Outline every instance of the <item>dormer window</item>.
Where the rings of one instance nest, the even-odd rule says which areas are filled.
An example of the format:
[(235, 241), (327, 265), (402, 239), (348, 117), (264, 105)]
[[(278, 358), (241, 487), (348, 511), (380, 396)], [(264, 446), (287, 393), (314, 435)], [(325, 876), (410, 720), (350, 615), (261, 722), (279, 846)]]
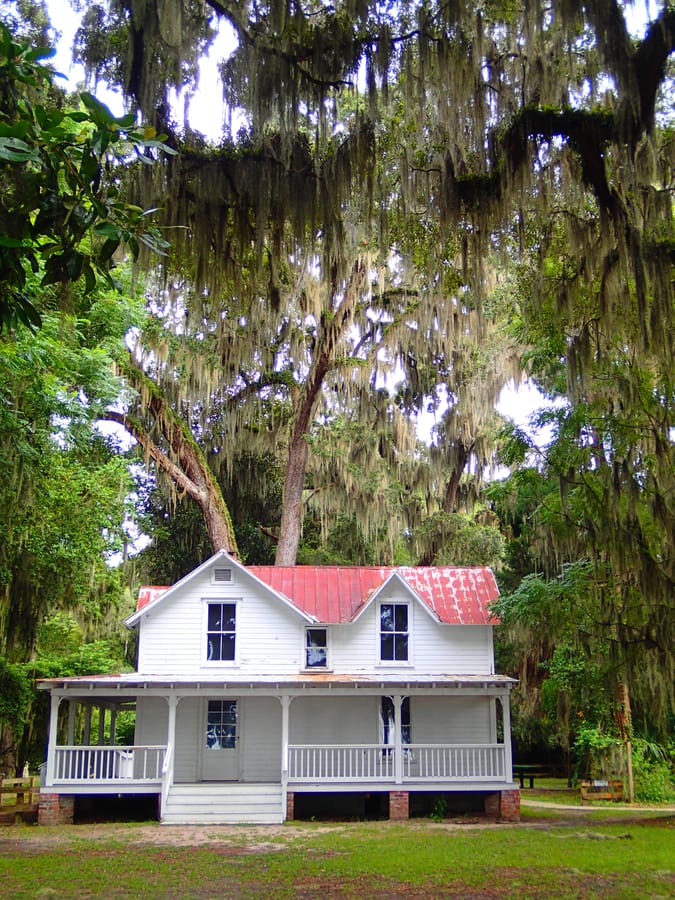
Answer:
[(382, 662), (407, 662), (409, 658), (409, 613), (407, 604), (399, 603), (383, 603), (380, 607), (380, 658)]
[(207, 619), (207, 660), (211, 662), (224, 661), (231, 662), (235, 660), (236, 618), (236, 603), (213, 602), (208, 604)]
[(323, 628), (307, 628), (305, 634), (305, 668), (326, 668), (328, 655), (327, 650), (327, 629)]

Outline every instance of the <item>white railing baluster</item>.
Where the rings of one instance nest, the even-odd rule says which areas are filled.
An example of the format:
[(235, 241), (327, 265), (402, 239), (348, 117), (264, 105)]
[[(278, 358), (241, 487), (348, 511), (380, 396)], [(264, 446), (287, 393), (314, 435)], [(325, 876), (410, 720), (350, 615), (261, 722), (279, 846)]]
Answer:
[[(316, 781), (329, 783), (392, 782), (394, 775), (394, 747), (382, 744), (354, 744), (350, 745), (293, 745), (289, 747), (289, 780), (296, 782)], [(469, 745), (413, 744), (403, 746), (403, 774), (407, 781), (433, 781), (472, 782), (499, 781), (504, 778), (504, 744)]]
[(76, 746), (56, 746), (54, 753), (54, 784), (85, 782), (101, 784), (123, 782), (154, 782), (161, 779), (161, 769), (166, 748), (160, 745), (142, 746), (120, 746), (116, 745)]

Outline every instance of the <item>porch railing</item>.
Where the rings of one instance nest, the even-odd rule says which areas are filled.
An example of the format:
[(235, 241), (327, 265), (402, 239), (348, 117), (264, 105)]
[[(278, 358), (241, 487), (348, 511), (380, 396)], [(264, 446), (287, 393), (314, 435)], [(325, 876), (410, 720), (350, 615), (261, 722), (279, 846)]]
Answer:
[(394, 776), (394, 764), (393, 751), (385, 745), (354, 744), (350, 745), (336, 745), (289, 745), (288, 781), (333, 781), (337, 782), (354, 781), (391, 781)]
[(78, 746), (57, 746), (54, 750), (54, 783), (93, 782), (161, 781), (162, 769), (166, 747), (162, 745), (140, 746), (106, 746), (100, 745)]
[[(349, 745), (289, 745), (288, 780), (296, 782), (342, 782), (371, 781), (393, 782), (396, 774), (395, 749), (390, 745), (353, 744)], [(501, 781), (505, 779), (505, 748), (503, 744), (442, 745), (438, 744), (414, 744), (402, 746), (402, 781)]]
[(160, 810), (160, 818), (164, 815), (173, 778), (173, 764), (174, 746), (172, 741), (167, 746), (162, 764), (161, 771), (162, 785), (161, 789)]
[(403, 779), (476, 781), (505, 780), (505, 749), (503, 744), (440, 745), (436, 744), (414, 744), (403, 747)]

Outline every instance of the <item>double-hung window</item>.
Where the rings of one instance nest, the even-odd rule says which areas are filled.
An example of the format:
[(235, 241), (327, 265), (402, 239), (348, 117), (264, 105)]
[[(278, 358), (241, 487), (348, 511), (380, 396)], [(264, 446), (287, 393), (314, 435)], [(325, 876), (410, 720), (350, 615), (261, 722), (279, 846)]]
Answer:
[(408, 605), (403, 603), (383, 603), (380, 607), (380, 659), (384, 662), (394, 661), (399, 662), (405, 662), (409, 660), (409, 612)]
[(224, 661), (231, 662), (235, 660), (236, 638), (236, 603), (209, 602), (207, 608), (207, 658), (208, 662)]
[(326, 668), (328, 663), (327, 640), (327, 629), (323, 628), (307, 628), (305, 632), (305, 668)]

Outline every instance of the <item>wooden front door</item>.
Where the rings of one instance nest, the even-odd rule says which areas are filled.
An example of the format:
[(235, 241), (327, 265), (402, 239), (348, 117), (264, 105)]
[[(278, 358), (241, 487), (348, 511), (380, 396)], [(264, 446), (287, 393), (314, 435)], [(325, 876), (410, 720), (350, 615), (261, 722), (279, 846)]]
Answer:
[(238, 748), (239, 744), (239, 702), (233, 699), (206, 699), (204, 710), (204, 725), (202, 733), (202, 752), (201, 781), (237, 781), (239, 776)]

